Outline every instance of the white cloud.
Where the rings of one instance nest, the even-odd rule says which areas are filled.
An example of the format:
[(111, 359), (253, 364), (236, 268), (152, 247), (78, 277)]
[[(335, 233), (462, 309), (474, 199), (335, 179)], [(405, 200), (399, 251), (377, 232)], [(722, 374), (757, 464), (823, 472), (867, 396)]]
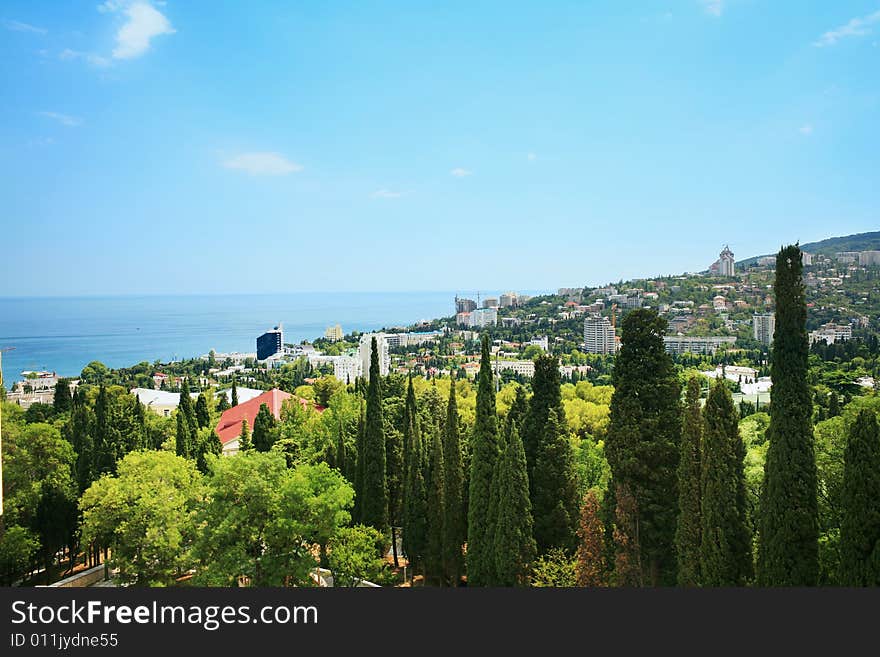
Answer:
[(2, 21), (4, 27), (8, 30), (12, 31), (25, 32), (43, 35), (47, 33), (46, 29), (38, 27), (22, 22), (15, 20), (9, 20), (5, 19)]
[(818, 40), (812, 44), (816, 47), (822, 47), (835, 45), (840, 40), (847, 37), (868, 35), (872, 32), (871, 26), (880, 21), (880, 10), (860, 18), (854, 18), (844, 25), (829, 31), (820, 36)]
[(452, 176), (459, 177), (464, 177), (472, 175), (472, 171), (459, 167), (458, 167), (451, 170), (450, 173)]
[(724, 8), (724, 0), (699, 0), (707, 14), (719, 17), (722, 15)]
[(372, 193), (371, 196), (373, 198), (392, 199), (397, 198), (403, 196), (403, 192), (398, 192), (392, 191), (385, 189), (381, 189)]
[[(143, 2), (136, 2), (125, 8), (127, 20), (120, 28), (116, 35), (116, 46), (113, 51), (113, 59), (129, 59), (142, 55), (149, 49), (151, 40), (155, 37), (176, 32), (167, 18), (150, 4)], [(107, 2), (99, 6), (99, 11), (110, 12), (119, 10), (123, 4), (119, 2)]]
[(116, 12), (124, 6), (124, 3), (119, 0), (105, 0), (107, 1), (97, 6), (98, 11), (102, 13), (109, 13)]
[(42, 111), (37, 114), (54, 120), (65, 126), (74, 127), (81, 125), (83, 122), (81, 118), (75, 117), (60, 113), (48, 111)]
[(251, 175), (284, 175), (301, 171), (303, 167), (296, 163), (290, 161), (280, 154), (272, 152), (251, 152), (236, 155), (226, 159), (221, 163), (225, 168), (243, 171)]
[(74, 60), (81, 59), (94, 66), (99, 67), (105, 67), (110, 65), (110, 61), (106, 58), (96, 54), (78, 51), (67, 48), (59, 53), (59, 59), (64, 60)]
[(799, 128), (799, 132), (807, 137), (813, 133), (813, 125), (809, 123), (805, 123)]

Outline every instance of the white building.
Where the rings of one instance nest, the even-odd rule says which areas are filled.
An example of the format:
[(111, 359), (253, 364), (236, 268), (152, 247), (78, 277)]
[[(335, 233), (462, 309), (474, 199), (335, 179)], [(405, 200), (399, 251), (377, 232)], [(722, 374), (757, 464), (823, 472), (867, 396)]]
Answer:
[(819, 341), (823, 341), (827, 344), (833, 344), (837, 342), (846, 341), (852, 339), (852, 327), (849, 325), (840, 325), (832, 323), (827, 323), (815, 331), (809, 332), (809, 339), (811, 344)]
[(362, 364), (359, 358), (348, 356), (338, 356), (334, 362), (334, 377), (340, 381), (347, 384), (354, 382), (356, 378), (362, 376)]
[(534, 361), (529, 360), (507, 361), (496, 361), (492, 360), (492, 367), (493, 371), (496, 375), (502, 371), (509, 370), (518, 375), (530, 378), (534, 377), (535, 369)]
[(876, 265), (880, 265), (880, 251), (876, 250), (872, 250), (870, 251), (863, 251), (859, 253), (859, 264), (862, 266)]
[(533, 338), (526, 344), (530, 345), (534, 345), (539, 347), (545, 352), (549, 352), (549, 343), (547, 335)]
[(493, 308), (483, 308), (471, 311), (467, 316), (465, 325), (471, 328), (483, 328), (487, 326), (496, 326), (498, 316), (497, 309)]
[(736, 341), (736, 337), (732, 336), (718, 336), (702, 337), (678, 335), (676, 336), (664, 336), (664, 346), (667, 353), (680, 355), (684, 353), (705, 354), (715, 354), (718, 349), (723, 345), (728, 345), (733, 346)]
[(504, 308), (510, 307), (514, 307), (518, 305), (518, 295), (514, 292), (508, 292), (500, 295), (500, 306)]
[(376, 337), (380, 375), (386, 376), (390, 369), (390, 365), (391, 361), (386, 340), (386, 335), (382, 333), (361, 334), (358, 351), (358, 356), (361, 366), (361, 370), (365, 379), (369, 380), (369, 375), (372, 347), (372, 339)]
[(775, 315), (771, 313), (757, 314), (752, 317), (753, 327), (753, 335), (755, 340), (765, 345), (772, 344), (775, 327)]
[(616, 349), (615, 329), (607, 317), (597, 316), (584, 318), (584, 339), (585, 351), (588, 353), (607, 354), (614, 353)]

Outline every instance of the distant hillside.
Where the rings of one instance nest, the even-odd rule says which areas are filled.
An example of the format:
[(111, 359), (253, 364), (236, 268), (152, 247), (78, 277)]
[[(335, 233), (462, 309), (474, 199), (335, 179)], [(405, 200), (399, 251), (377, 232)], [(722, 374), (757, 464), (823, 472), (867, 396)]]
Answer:
[[(876, 231), (845, 236), (829, 238), (815, 243), (807, 243), (800, 246), (802, 250), (812, 254), (832, 255), (838, 252), (851, 251), (880, 250), (880, 231)], [(746, 267), (754, 263), (759, 258), (765, 256), (755, 256), (748, 259), (737, 262), (737, 267)]]

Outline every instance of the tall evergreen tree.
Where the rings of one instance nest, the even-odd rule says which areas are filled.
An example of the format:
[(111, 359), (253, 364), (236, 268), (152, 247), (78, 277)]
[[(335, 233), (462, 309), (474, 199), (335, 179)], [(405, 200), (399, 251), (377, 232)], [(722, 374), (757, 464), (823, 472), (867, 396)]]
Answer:
[(671, 358), (665, 351), (663, 340), (667, 322), (651, 309), (637, 309), (627, 313), (622, 322), (622, 347), (616, 359), (613, 374), (614, 390), (610, 405), (610, 420), (606, 444), (606, 455), (611, 468), (613, 487), (621, 486), (631, 494), (634, 504), (627, 502), (624, 506), (638, 514), (636, 521), (639, 545), (629, 547), (637, 551), (642, 572), (638, 580), (650, 585), (672, 585), (676, 583), (675, 531), (678, 507), (677, 473), (681, 427), (680, 404), (680, 386)]
[[(532, 382), (532, 396), (528, 404), (528, 411), (523, 421), (523, 430), (522, 439), (526, 454), (530, 483), (533, 493), (535, 483), (533, 475), (537, 454), (541, 447), (550, 410), (555, 411), (559, 422), (563, 427), (566, 423), (561, 395), (559, 365), (556, 356), (542, 355), (535, 359), (535, 372)], [(533, 507), (535, 501), (532, 493)]]
[[(504, 462), (503, 456), (508, 442), (503, 432), (499, 432), (497, 441), (498, 455), (493, 468), (486, 517), (486, 525), (485, 532), (492, 540), (491, 546), (493, 550), (499, 516), (499, 505), (502, 492), (501, 490)], [(493, 558), (488, 565), (486, 586), (500, 586), (500, 578), (497, 568), (497, 561)]]
[(365, 449), (363, 499), (361, 508), (363, 524), (372, 526), (382, 533), (388, 529), (388, 490), (386, 478), (386, 464), (385, 441), (382, 411), (381, 379), (376, 338), (373, 336), (371, 343), (371, 361), (366, 403), (366, 419), (364, 445)]
[(701, 558), (700, 567), (702, 586), (742, 586), (752, 577), (751, 537), (745, 507), (740, 508), (738, 498), (740, 486), (744, 486), (744, 467), (737, 444), (742, 442), (738, 429), (738, 417), (729, 391), (723, 378), (718, 378), (709, 393), (704, 412), (704, 429), (701, 458), (702, 473), (701, 482), (701, 517), (702, 531), (700, 547)]
[(78, 388), (73, 396), (70, 418), (65, 426), (65, 437), (71, 444), (76, 454), (75, 469), (74, 473), (80, 495), (86, 490), (97, 477), (94, 471), (95, 460), (94, 449), (94, 417), (86, 399), (84, 388)]
[(53, 405), (54, 409), (58, 414), (66, 412), (70, 410), (72, 406), (73, 400), (70, 389), (70, 381), (65, 378), (59, 378), (54, 389)]
[(185, 418), (185, 414), (179, 409), (176, 416), (175, 451), (177, 456), (188, 459), (191, 455), (190, 450), (190, 434), (188, 425)]
[(427, 547), (427, 495), (422, 453), (424, 446), (419, 427), (417, 415), (407, 415), (410, 426), (410, 447), (407, 460), (406, 474), (407, 478), (404, 498), (405, 506), (403, 522), (403, 546), (413, 572), (424, 565), (424, 558)]
[(443, 448), (444, 452), (444, 468), (445, 500), (443, 526), (443, 548), (444, 570), (447, 577), (452, 586), (458, 586), (462, 570), (462, 546), (466, 537), (466, 519), (464, 513), (462, 494), (463, 490), (463, 477), (460, 440), (459, 435), (459, 420), (454, 379), (450, 386), (450, 393), (447, 405), (447, 413)]
[(211, 423), (211, 417), (206, 397), (204, 393), (202, 393), (198, 396), (195, 408), (195, 412), (198, 428), (207, 428)]
[(533, 562), (536, 555), (536, 546), (532, 531), (532, 517), (525, 452), (517, 431), (514, 426), (502, 457), (498, 487), (498, 517), (495, 525), (494, 548), (495, 571), (498, 586), (526, 586)]
[(268, 452), (271, 448), (275, 441), (275, 433), (276, 421), (267, 404), (263, 403), (260, 407), (256, 416), (255, 415), (253, 430), (251, 438), (253, 449), (260, 452)]
[(775, 332), (771, 349), (771, 376), (773, 383), (771, 390), (770, 423), (767, 430), (768, 446), (760, 508), (758, 559), (758, 583), (763, 586), (814, 586), (818, 579), (818, 521), (817, 476), (812, 421), (812, 407), (808, 375), (808, 338), (806, 330), (806, 310), (804, 286), (802, 279), (802, 256), (798, 245), (783, 247), (777, 255), (774, 287), (776, 306)]
[(478, 383), (475, 420), (471, 442), (471, 456), (468, 509), (467, 569), (469, 586), (484, 586), (489, 585), (494, 566), (493, 544), (495, 537), (487, 535), (488, 517), (488, 507), (491, 493), (492, 475), (499, 454), (496, 421), (495, 393), (489, 351), (488, 335), (484, 334), (482, 340), (481, 362)]
[(438, 582), (442, 586), (445, 580), (443, 567), (444, 541), (443, 523), (445, 515), (445, 474), (442, 441), (438, 430), (432, 430), (431, 446), (428, 470), (426, 498), (427, 516), (427, 537), (425, 555), (425, 564), (426, 582), (429, 578)]
[(235, 378), (233, 378), (232, 386), (231, 391), (231, 406), (233, 407), (237, 406), (239, 402), (238, 398), (237, 389), (237, 383)]
[(505, 436), (509, 438), (511, 428), (515, 426), (522, 437), (524, 430), (523, 424), (529, 408), (525, 387), (521, 386), (517, 386), (513, 403), (511, 405), (505, 420)]
[(184, 377), (181, 382), (180, 395), (180, 399), (178, 407), (178, 412), (182, 412), (189, 428), (190, 434), (190, 453), (194, 453), (194, 448), (197, 441), (198, 422), (196, 416), (195, 409), (190, 392), (188, 379)]
[(119, 456), (120, 440), (119, 432), (116, 421), (116, 405), (105, 385), (101, 383), (95, 404), (94, 441), (94, 459), (93, 472), (96, 477), (106, 473), (115, 473), (116, 463)]
[(532, 486), (532, 506), (534, 514), (534, 536), (539, 553), (543, 554), (552, 548), (559, 548), (571, 552), (575, 549), (577, 527), (579, 514), (577, 485), (574, 467), (574, 459), (569, 438), (559, 419), (555, 408), (550, 408), (536, 451)]
[(700, 547), (702, 535), (701, 514), (701, 448), (703, 425), (700, 402), (701, 396), (701, 384), (699, 378), (695, 376), (688, 381), (683, 419), (678, 474), (679, 498), (679, 516), (676, 531), (676, 548), (678, 564), (678, 585), (688, 587), (700, 586)]
[(247, 452), (253, 449), (250, 430), (247, 420), (243, 419), (241, 424), (241, 428), (239, 436), (239, 452), (242, 453)]
[(842, 497), (842, 515), (840, 531), (840, 561), (839, 574), (840, 584), (846, 586), (880, 586), (880, 434), (876, 417), (872, 411), (862, 409), (850, 429), (844, 456), (844, 473)]
[(354, 484), (355, 492), (355, 498), (353, 518), (354, 522), (358, 523), (362, 523), (362, 513), (361, 509), (363, 501), (364, 490), (365, 450), (365, 421), (364, 402), (361, 397), (356, 439), (356, 455), (355, 478)]
[(335, 452), (336, 462), (336, 466), (340, 472), (345, 476), (348, 472), (347, 456), (345, 446), (343, 424), (340, 416), (338, 423), (336, 446)]
[(229, 409), (230, 407), (229, 401), (224, 391), (220, 396), (216, 409), (218, 413), (222, 413)]

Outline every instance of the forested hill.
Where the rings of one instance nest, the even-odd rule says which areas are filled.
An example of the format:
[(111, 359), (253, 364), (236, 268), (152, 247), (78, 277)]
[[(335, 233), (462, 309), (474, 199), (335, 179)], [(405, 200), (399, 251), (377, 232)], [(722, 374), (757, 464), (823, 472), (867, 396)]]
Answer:
[[(853, 251), (880, 250), (880, 231), (875, 231), (846, 236), (834, 237), (812, 243), (807, 243), (800, 246), (802, 250), (812, 254), (832, 255), (838, 252)], [(737, 266), (743, 267), (748, 266), (762, 256), (755, 256), (738, 262)]]

